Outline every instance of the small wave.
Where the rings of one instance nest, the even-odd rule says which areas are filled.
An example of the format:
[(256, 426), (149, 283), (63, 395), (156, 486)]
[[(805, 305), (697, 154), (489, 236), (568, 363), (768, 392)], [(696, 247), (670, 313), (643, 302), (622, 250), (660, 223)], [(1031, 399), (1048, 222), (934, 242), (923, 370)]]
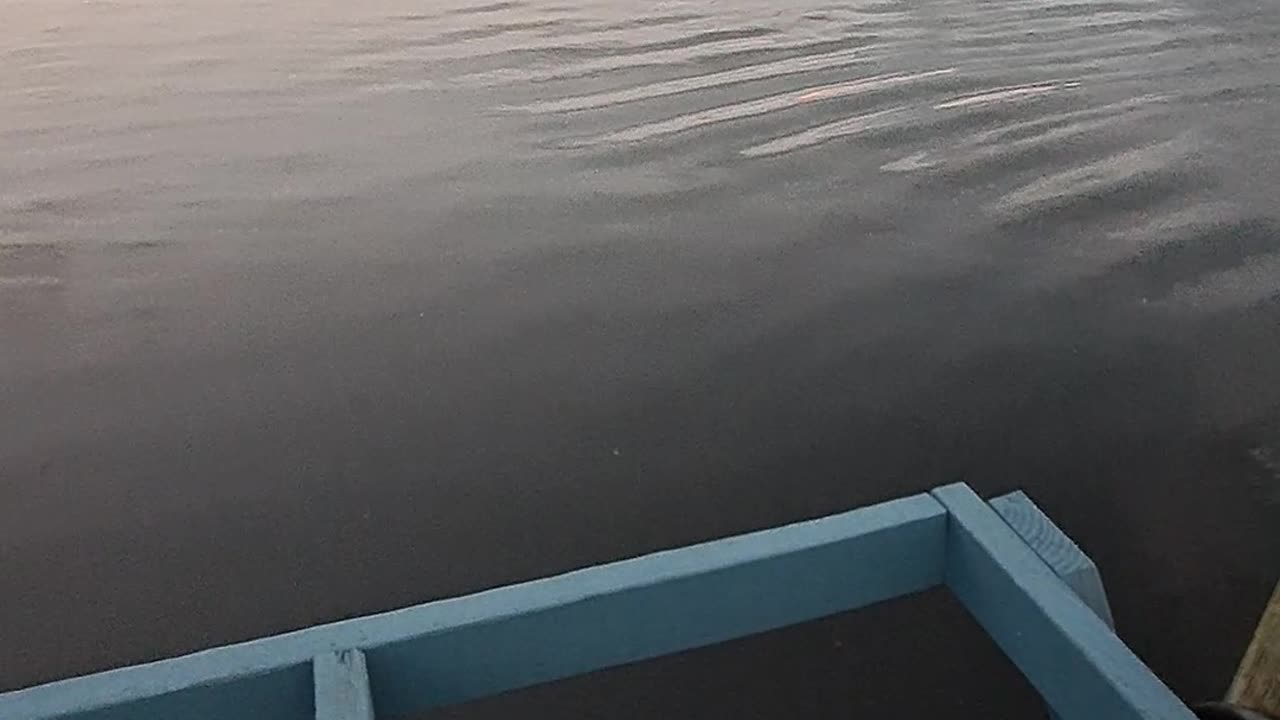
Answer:
[(740, 153), (747, 157), (759, 157), (776, 155), (818, 145), (834, 139), (845, 137), (893, 125), (897, 120), (914, 112), (914, 108), (907, 106), (901, 106), (855, 116), (809, 129), (802, 132), (780, 138), (745, 149)]
[(694, 76), (590, 95), (565, 98), (531, 104), (519, 109), (535, 113), (551, 113), (579, 111), (650, 99), (751, 81), (816, 71), (834, 69), (868, 61), (865, 47), (816, 55), (802, 56), (725, 71)]
[(1089, 123), (1095, 119), (1108, 123), (1132, 111), (1146, 109), (1150, 106), (1168, 100), (1169, 96), (1149, 94), (1085, 108), (1035, 117), (1031, 119), (1008, 123), (980, 130), (969, 137), (962, 139), (955, 146), (959, 148), (968, 148), (986, 146), (1004, 146), (1019, 141), (1045, 137), (1056, 130), (1075, 127), (1094, 129)]
[[(514, 45), (506, 38), (480, 38), (468, 43), (454, 43), (454, 47), (467, 48), (474, 45), (473, 50), (431, 58), (437, 60), (462, 60), (527, 59), (531, 58), (550, 59), (559, 62), (575, 58), (634, 57), (656, 52), (694, 52), (702, 48), (722, 43), (770, 37), (777, 41), (777, 30), (765, 27), (748, 27), (731, 30), (726, 30), (715, 27), (677, 29), (667, 26), (641, 26), (627, 29), (577, 31), (532, 39)], [(437, 44), (421, 42), (414, 44), (423, 45)]]
[[(642, 68), (703, 63), (730, 62), (766, 51), (771, 55), (792, 54), (798, 57), (817, 57), (838, 44), (827, 40), (816, 42), (812, 40), (789, 42), (772, 35), (763, 35), (706, 42), (690, 48), (673, 48), (639, 51), (626, 54), (574, 59), (570, 61), (560, 60), (548, 67), (507, 67), (456, 76), (452, 81), (461, 86), (556, 82)], [(859, 47), (864, 51), (880, 45)]]
[(1159, 241), (1178, 237), (1194, 230), (1222, 226), (1233, 220), (1238, 220), (1241, 210), (1236, 204), (1224, 201), (1198, 203), (1178, 208), (1150, 218), (1142, 218), (1142, 222), (1110, 233), (1112, 239), (1125, 239), (1138, 242), (1143, 245), (1149, 245)]
[(1126, 133), (1138, 132), (1142, 122), (1152, 114), (1143, 104), (1135, 102), (1052, 115), (1032, 121), (1012, 124), (986, 130), (938, 150), (935, 164), (944, 176), (972, 183), (986, 182), (1009, 176), (1013, 172), (1065, 162), (1077, 162), (1088, 153), (1102, 152), (1124, 138)]
[[(670, 118), (662, 121), (635, 126), (599, 137), (585, 143), (589, 145), (638, 142), (714, 124), (777, 112), (810, 103), (872, 92), (886, 88), (953, 73), (954, 67), (917, 73), (890, 73), (834, 84), (810, 87)], [(743, 152), (749, 156), (757, 154), (754, 149)]]
[(51, 276), (36, 276), (0, 277), (0, 289), (48, 288), (56, 287), (62, 285), (63, 281), (59, 278)]
[(1216, 311), (1249, 306), (1280, 297), (1280, 252), (1249, 257), (1239, 266), (1210, 274), (1191, 282), (1179, 283), (1157, 304), (1171, 307), (1188, 308), (1204, 311)]
[(519, 8), (525, 6), (526, 2), (510, 1), (503, 1), (476, 5), (449, 10), (446, 14), (453, 15), (470, 15), (495, 13)]
[(1193, 148), (1188, 138), (1181, 137), (1116, 154), (1095, 162), (1042, 177), (1007, 194), (991, 206), (992, 211), (1001, 215), (1018, 215), (1058, 205), (1065, 205), (1082, 198), (1095, 198), (1125, 187), (1135, 185), (1141, 177), (1170, 171), (1171, 166), (1189, 156)]
[(882, 165), (880, 169), (887, 172), (910, 172), (918, 170), (936, 167), (938, 163), (936, 159), (931, 161), (929, 151), (920, 151), (894, 161)]
[(556, 27), (561, 22), (554, 20), (535, 21), (504, 23), (495, 23), (479, 27), (462, 29), (446, 33), (435, 38), (437, 43), (443, 45), (481, 39), (495, 38), (506, 35), (522, 33)]
[(1073, 89), (1080, 86), (1080, 82), (1051, 82), (1005, 87), (957, 98), (937, 104), (933, 107), (940, 110), (979, 107), (1049, 94), (1060, 90)]

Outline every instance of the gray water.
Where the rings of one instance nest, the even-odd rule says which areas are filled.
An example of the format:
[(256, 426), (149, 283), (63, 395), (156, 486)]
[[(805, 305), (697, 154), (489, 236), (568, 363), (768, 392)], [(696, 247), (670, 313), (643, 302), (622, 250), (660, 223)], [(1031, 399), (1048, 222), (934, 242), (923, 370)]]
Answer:
[[(1280, 566), (1280, 17), (1274, 4), (1199, 0), (832, 2), (339, 0), (2, 0), (0, 7), (0, 570), (0, 687), (14, 687), (384, 609), (864, 504), (964, 478), (985, 494), (1024, 487), (1100, 562), (1124, 639), (1188, 700), (1220, 694)], [(956, 717), (1032, 707), (1029, 692), (942, 600), (846, 618), (524, 695), (494, 713), (724, 717), (946, 712)], [(926, 689), (892, 684), (907, 668), (951, 678)]]

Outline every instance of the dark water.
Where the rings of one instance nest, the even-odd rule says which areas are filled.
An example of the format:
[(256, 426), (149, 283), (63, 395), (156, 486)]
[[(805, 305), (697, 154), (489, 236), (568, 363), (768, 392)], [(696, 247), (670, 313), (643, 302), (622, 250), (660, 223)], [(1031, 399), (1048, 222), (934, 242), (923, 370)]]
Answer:
[[(9, 688), (378, 610), (864, 504), (964, 477), (983, 493), (1025, 487), (1102, 565), (1123, 637), (1184, 697), (1220, 694), (1280, 566), (1280, 14), (1274, 3), (1194, 0), (857, 2), (536, 0), (530, 2), (193, 0), (0, 0), (0, 430), (0, 687)], [(529, 693), (473, 712), (585, 715), (770, 716), (945, 712), (957, 718), (1031, 708), (1029, 696), (951, 604), (930, 598)], [(903, 668), (938, 678), (923, 692)]]

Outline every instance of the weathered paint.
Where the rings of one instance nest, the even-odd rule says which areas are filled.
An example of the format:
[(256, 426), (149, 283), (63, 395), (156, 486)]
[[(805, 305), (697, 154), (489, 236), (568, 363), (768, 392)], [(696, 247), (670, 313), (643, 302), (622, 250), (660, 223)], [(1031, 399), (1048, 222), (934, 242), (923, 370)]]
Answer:
[(1111, 628), (1115, 626), (1100, 573), (1094, 562), (1022, 491), (1016, 491), (991, 500), (989, 504), (1036, 554)]
[(1119, 639), (1099, 616), (1089, 608), (1017, 534), (998, 514), (961, 483), (933, 490), (933, 495), (949, 513), (946, 584), (1035, 687), (1057, 715), (1067, 720), (1151, 719), (1193, 720), (1194, 716)]
[(374, 720), (374, 712), (369, 685), (365, 657), (360, 650), (352, 649), (322, 654), (313, 660), (315, 720)]
[(852, 609), (941, 583), (947, 515), (928, 495), (918, 495), (825, 518), (658, 553), (549, 578), (150, 663), (62, 681), (0, 695), (0, 719), (74, 718), (78, 720), (224, 720), (228, 718), (304, 719), (316, 712), (312, 658), (355, 648), (365, 652), (374, 707), (385, 717), (747, 635)]

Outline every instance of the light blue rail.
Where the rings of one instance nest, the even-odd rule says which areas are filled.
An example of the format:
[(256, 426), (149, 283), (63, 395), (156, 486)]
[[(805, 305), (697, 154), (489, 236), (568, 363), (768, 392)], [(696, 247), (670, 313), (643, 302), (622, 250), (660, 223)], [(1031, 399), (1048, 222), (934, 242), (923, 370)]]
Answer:
[(470, 595), (0, 694), (0, 718), (7, 720), (231, 720), (367, 720), (389, 718), (737, 638), (862, 607), (940, 585), (948, 587), (1041, 694), (1056, 716), (1068, 720), (1123, 718), (1194, 719), (1192, 712), (1113, 634), (1097, 568), (1020, 492), (986, 503), (963, 483), (811, 521), (672, 550)]

